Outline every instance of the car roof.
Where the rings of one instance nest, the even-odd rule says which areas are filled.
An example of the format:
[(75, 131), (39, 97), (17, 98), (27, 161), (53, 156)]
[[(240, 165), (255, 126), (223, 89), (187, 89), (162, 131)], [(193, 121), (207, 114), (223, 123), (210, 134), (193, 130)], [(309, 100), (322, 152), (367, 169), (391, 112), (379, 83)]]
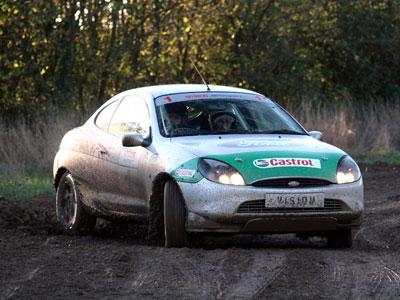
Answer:
[(126, 91), (126, 93), (135, 92), (142, 92), (151, 94), (155, 98), (165, 95), (175, 94), (180, 93), (205, 92), (235, 92), (255, 94), (260, 95), (260, 94), (253, 91), (248, 90), (234, 87), (230, 87), (217, 85), (209, 85), (210, 90), (208, 91), (206, 85), (202, 84), (169, 84), (167, 85), (162, 85), (143, 87)]
[(161, 96), (168, 95), (186, 93), (221, 92), (244, 93), (263, 96), (263, 95), (253, 91), (245, 89), (233, 87), (224, 86), (220, 85), (208, 85), (210, 89), (208, 91), (206, 85), (202, 84), (167, 84), (165, 85), (158, 85), (143, 87), (127, 90), (115, 95), (98, 108), (92, 116), (88, 121), (94, 119), (99, 112), (112, 102), (125, 96), (135, 94), (139, 94), (146, 95), (147, 100), (145, 101), (151, 100), (147, 98), (147, 97), (155, 99)]

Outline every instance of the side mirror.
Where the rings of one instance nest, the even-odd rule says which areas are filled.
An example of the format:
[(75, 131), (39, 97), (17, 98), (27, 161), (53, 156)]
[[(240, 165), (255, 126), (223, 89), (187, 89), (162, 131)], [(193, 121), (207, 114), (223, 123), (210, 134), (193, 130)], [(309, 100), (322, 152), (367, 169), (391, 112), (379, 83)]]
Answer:
[(323, 139), (323, 136), (321, 132), (319, 131), (311, 131), (309, 132), (308, 132), (310, 136), (320, 141), (324, 140)]
[(151, 139), (149, 138), (145, 138), (141, 135), (140, 134), (128, 133), (129, 134), (125, 134), (122, 139), (122, 145), (125, 147), (134, 147), (141, 146), (146, 147), (150, 145), (151, 141)]

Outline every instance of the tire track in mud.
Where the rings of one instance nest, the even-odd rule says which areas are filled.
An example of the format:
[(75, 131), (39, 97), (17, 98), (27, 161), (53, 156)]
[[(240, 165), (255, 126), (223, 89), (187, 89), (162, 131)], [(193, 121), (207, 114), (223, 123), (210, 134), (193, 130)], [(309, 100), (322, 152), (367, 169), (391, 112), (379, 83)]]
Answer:
[(26, 274), (21, 278), (17, 280), (13, 280), (8, 284), (6, 285), (0, 294), (0, 298), (3, 299), (11, 299), (26, 283), (33, 279), (33, 277), (37, 274), (40, 269), (39, 267), (38, 267), (30, 271), (25, 270), (24, 274)]
[[(45, 295), (66, 298), (85, 297), (99, 295), (106, 299), (129, 299), (133, 297), (149, 299), (159, 298), (168, 299), (172, 298), (195, 299), (248, 299), (266, 282), (273, 278), (280, 269), (284, 259), (284, 253), (275, 253), (261, 249), (238, 249), (234, 248), (209, 250), (199, 249), (168, 249), (135, 245), (129, 243), (117, 242), (110, 243), (106, 240), (95, 239), (89, 236), (83, 237), (58, 236), (47, 238), (41, 237), (41, 243), (30, 251), (26, 251), (24, 255), (30, 253), (32, 257), (25, 260), (25, 266), (14, 273), (14, 279), (5, 284), (1, 283), (2, 287), (9, 286), (7, 293), (0, 293), (2, 298), (22, 298), (27, 295)], [(33, 267), (34, 276), (29, 276)], [(93, 246), (88, 249), (88, 244)]]
[[(294, 299), (322, 298), (337, 299), (392, 299), (400, 297), (400, 266), (399, 255), (396, 253), (388, 253), (383, 256), (378, 256), (360, 251), (356, 253), (350, 250), (315, 250), (310, 256), (310, 252), (306, 250), (294, 250), (287, 253), (286, 265), (283, 268), (281, 273), (271, 282), (266, 285), (262, 291), (255, 295), (254, 299), (262, 298), (283, 299), (289, 298)], [(281, 291), (287, 291), (285, 294)]]
[[(135, 294), (141, 297), (146, 296), (155, 296), (166, 299), (177, 297), (182, 298), (203, 299), (207, 298), (216, 299), (248, 299), (279, 271), (284, 259), (284, 254), (265, 253), (264, 251), (236, 249), (220, 250), (186, 249), (182, 250), (171, 250), (172, 257), (165, 261), (165, 251), (160, 251), (160, 258), (155, 258), (156, 254), (152, 255), (151, 259), (147, 256), (140, 255), (135, 261), (135, 271), (128, 276), (123, 288), (127, 295)], [(163, 272), (159, 272), (161, 265)]]
[[(274, 279), (281, 271), (282, 267), (285, 263), (285, 256), (281, 253), (276, 253), (259, 250), (248, 250), (237, 257), (237, 253), (232, 251), (230, 257), (224, 261), (224, 268), (220, 271), (228, 274), (224, 283), (224, 292), (221, 296), (222, 299), (248, 299), (253, 297), (266, 283)], [(247, 259), (241, 259), (239, 266), (237, 261), (241, 256), (250, 257)], [(232, 280), (231, 274), (237, 280)]]
[(3, 234), (3, 230), (0, 230), (0, 250), (8, 249), (12, 251), (12, 255), (0, 255), (1, 260), (0, 263), (0, 288), (0, 299), (9, 299), (14, 297), (31, 281), (42, 271), (41, 265), (38, 261), (39, 254), (36, 239), (28, 234), (24, 233), (15, 234), (21, 239), (20, 244), (20, 249), (30, 249), (30, 253), (19, 251), (17, 251), (10, 245), (11, 239), (9, 239)]
[(327, 271), (329, 267), (321, 255), (317, 252), (311, 253), (307, 250), (289, 250), (284, 252), (286, 257), (285, 263), (279, 275), (271, 282), (266, 285), (259, 293), (255, 295), (254, 299), (261, 298), (281, 299), (288, 298), (304, 298), (325, 297), (324, 284), (328, 275)]
[(378, 256), (365, 253), (359, 253), (358, 258), (337, 260), (331, 260), (331, 263), (334, 268), (334, 274), (333, 281), (340, 285), (339, 293), (337, 293), (337, 298), (367, 299), (371, 298), (378, 299), (391, 299), (400, 297), (400, 265), (398, 261), (398, 255), (393, 253), (388, 253), (383, 256)]

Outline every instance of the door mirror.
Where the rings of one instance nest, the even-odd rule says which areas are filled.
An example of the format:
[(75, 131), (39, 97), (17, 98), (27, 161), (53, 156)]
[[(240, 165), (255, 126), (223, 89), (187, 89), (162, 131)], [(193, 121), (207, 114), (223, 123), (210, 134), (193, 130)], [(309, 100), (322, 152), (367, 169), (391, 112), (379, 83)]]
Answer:
[(122, 145), (125, 147), (134, 147), (141, 146), (146, 147), (150, 145), (151, 141), (151, 139), (149, 138), (145, 138), (141, 135), (140, 134), (128, 133), (129, 134), (125, 134), (122, 139)]
[(321, 132), (319, 131), (311, 131), (309, 132), (308, 132), (310, 136), (320, 141), (324, 140), (323, 139), (323, 136)]

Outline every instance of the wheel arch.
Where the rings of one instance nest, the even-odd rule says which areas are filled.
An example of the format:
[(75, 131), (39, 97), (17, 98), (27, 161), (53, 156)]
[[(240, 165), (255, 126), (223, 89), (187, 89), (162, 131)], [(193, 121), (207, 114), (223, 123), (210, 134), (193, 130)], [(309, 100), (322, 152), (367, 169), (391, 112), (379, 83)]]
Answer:
[[(175, 183), (178, 187), (181, 193), (183, 193), (182, 192), (176, 180), (169, 174), (165, 172), (162, 172), (157, 175), (154, 179), (152, 183), (152, 186), (150, 198), (150, 209), (151, 207), (151, 202), (156, 202), (161, 203), (163, 202), (164, 188), (166, 182), (171, 181)], [(186, 202), (185, 205), (186, 207)]]
[(174, 178), (169, 174), (165, 172), (163, 172), (158, 174), (157, 175), (152, 182), (152, 186), (150, 200), (150, 209), (153, 207), (151, 206), (157, 204), (162, 204), (163, 200), (164, 190), (165, 183), (169, 181), (173, 181), (175, 182)]
[(53, 184), (56, 191), (57, 189), (57, 188), (59, 184), (60, 180), (64, 173), (69, 172), (69, 170), (68, 169), (64, 167), (59, 167), (57, 171), (55, 176), (54, 179)]

